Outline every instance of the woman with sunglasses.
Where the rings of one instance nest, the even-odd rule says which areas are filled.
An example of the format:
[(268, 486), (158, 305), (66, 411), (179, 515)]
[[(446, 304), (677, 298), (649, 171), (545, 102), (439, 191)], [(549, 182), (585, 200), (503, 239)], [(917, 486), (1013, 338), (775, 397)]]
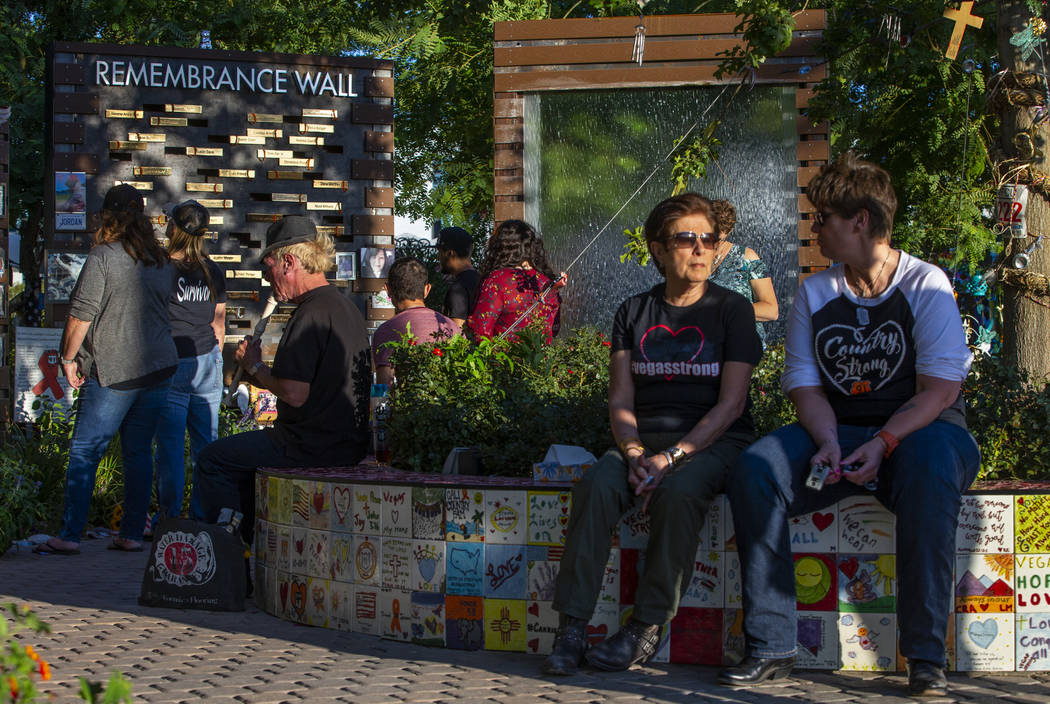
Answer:
[[(727, 485), (742, 568), (744, 624), (748, 658), (720, 674), (721, 683), (747, 686), (790, 674), (795, 661), (797, 620), (794, 570), (788, 527), (788, 517), (812, 513), (854, 495), (873, 495), (896, 515), (899, 647), (908, 662), (911, 695), (945, 695), (945, 642), (952, 601), (953, 557), (961, 493), (973, 480), (979, 468), (979, 448), (966, 429), (961, 386), (972, 362), (952, 288), (944, 271), (891, 247), (890, 239), (897, 200), (886, 170), (847, 154), (822, 169), (807, 186), (807, 196), (817, 209), (811, 225), (824, 255), (840, 263), (804, 280), (790, 312), (782, 388), (795, 405), (799, 421), (765, 436), (741, 455)], [(815, 465), (832, 469), (819, 491), (803, 485)]]
[[(552, 653), (543, 666), (546, 674), (573, 674), (585, 657), (593, 667), (619, 671), (650, 659), (658, 646), (661, 627), (675, 615), (680, 597), (691, 584), (700, 533), (710, 501), (723, 490), (726, 474), (740, 452), (754, 439), (748, 393), (751, 371), (762, 355), (752, 306), (743, 296), (708, 282), (718, 235), (710, 200), (691, 192), (660, 202), (643, 225), (649, 251), (665, 282), (625, 300), (614, 317), (611, 350), (609, 403), (611, 428), (618, 447), (605, 453), (573, 489), (567, 540), (556, 584), (553, 608), (559, 612), (559, 625)], [(586, 627), (597, 600), (613, 533), (622, 515), (640, 503), (649, 515), (650, 537), (632, 618), (618, 633), (587, 651)]]

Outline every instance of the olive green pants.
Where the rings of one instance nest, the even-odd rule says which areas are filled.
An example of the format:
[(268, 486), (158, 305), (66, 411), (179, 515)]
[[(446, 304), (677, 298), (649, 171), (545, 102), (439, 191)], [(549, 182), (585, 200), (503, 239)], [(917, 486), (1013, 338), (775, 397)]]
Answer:
[[(650, 533), (646, 552), (644, 573), (639, 576), (634, 613), (634, 618), (644, 623), (662, 625), (675, 616), (681, 596), (689, 585), (694, 568), (700, 533), (709, 505), (716, 495), (723, 492), (727, 475), (736, 458), (755, 438), (749, 433), (725, 433), (712, 445), (663, 478), (650, 500), (648, 508)], [(572, 491), (572, 505), (565, 549), (558, 573), (553, 608), (560, 613), (587, 620), (591, 618), (599, 594), (613, 534), (622, 516), (642, 501), (628, 484), (627, 465), (619, 449), (610, 449), (590, 468)], [(681, 439), (680, 433), (647, 434), (641, 438), (649, 452), (659, 452)]]

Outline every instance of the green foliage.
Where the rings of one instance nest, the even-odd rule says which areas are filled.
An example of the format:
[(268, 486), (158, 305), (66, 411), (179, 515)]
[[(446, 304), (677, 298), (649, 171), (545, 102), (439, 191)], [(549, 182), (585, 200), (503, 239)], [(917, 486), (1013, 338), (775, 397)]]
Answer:
[(47, 513), (39, 481), (29, 478), (18, 463), (11, 457), (5, 453), (0, 456), (0, 494), (4, 499), (0, 504), (0, 555), (4, 552), (13, 541), (29, 533), (36, 522), (45, 518)]
[(714, 76), (719, 79), (736, 74), (743, 70), (756, 69), (770, 57), (784, 50), (790, 45), (795, 24), (791, 11), (775, 0), (734, 0), (734, 10), (741, 19), (739, 24), (734, 28), (734, 33), (742, 35), (743, 45), (718, 53), (724, 57)]
[(720, 140), (713, 135), (721, 124), (721, 120), (715, 120), (706, 126), (702, 133), (695, 138), (688, 146), (682, 147), (685, 137), (675, 140), (671, 177), (673, 186), (671, 196), (678, 195), (686, 190), (690, 178), (702, 180), (706, 178), (708, 165), (719, 158), (718, 147), (722, 145)]
[(647, 266), (651, 258), (651, 254), (646, 240), (644, 236), (644, 226), (639, 226), (633, 229), (624, 229), (624, 236), (628, 239), (624, 246), (624, 251), (620, 257), (621, 264), (630, 261), (634, 261), (641, 267)]
[(766, 349), (762, 359), (753, 372), (750, 387), (750, 393), (752, 404), (752, 414), (755, 425), (756, 437), (761, 437), (783, 426), (798, 421), (794, 408), (790, 401), (780, 390), (780, 378), (784, 370), (785, 356), (785, 347), (781, 344)]

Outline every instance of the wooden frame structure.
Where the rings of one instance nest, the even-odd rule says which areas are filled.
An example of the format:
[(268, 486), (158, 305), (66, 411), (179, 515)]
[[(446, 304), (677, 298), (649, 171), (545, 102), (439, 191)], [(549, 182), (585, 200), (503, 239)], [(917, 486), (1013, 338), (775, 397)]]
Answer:
[[(643, 19), (646, 39), (643, 64), (631, 62), (637, 17), (501, 22), (494, 25), (494, 136), (495, 221), (524, 217), (524, 96), (528, 93), (567, 90), (668, 87), (724, 84), (713, 76), (720, 61), (719, 54), (741, 44), (734, 31), (740, 20), (735, 14), (649, 16)], [(790, 47), (760, 66), (755, 77), (760, 84), (796, 85), (798, 141), (797, 150), (798, 221), (800, 279), (829, 265), (829, 261), (821, 255), (810, 231), (811, 205), (805, 195), (805, 185), (829, 158), (828, 123), (812, 123), (804, 114), (817, 83), (826, 76), (826, 63), (815, 49), (827, 21), (823, 10), (809, 10), (796, 15), (796, 27)]]

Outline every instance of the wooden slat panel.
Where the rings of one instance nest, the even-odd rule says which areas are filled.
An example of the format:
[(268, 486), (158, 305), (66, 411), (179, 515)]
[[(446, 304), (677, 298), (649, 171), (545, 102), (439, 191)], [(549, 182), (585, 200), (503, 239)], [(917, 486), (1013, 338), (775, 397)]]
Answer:
[(97, 114), (99, 110), (99, 100), (98, 95), (87, 93), (55, 93), (53, 96), (53, 109), (54, 113), (65, 114)]
[(829, 142), (826, 140), (811, 140), (807, 141), (802, 141), (798, 143), (797, 158), (801, 161), (825, 161), (829, 160), (830, 152)]
[(84, 144), (85, 126), (81, 123), (54, 122), (53, 125), (53, 132), (54, 142), (60, 144)]
[(383, 290), (385, 279), (360, 278), (360, 277), (353, 282), (353, 290), (356, 292), (374, 292)]
[(368, 97), (375, 97), (394, 98), (394, 82), (392, 77), (365, 77), (363, 93)]
[[(521, 118), (523, 115), (523, 99), (519, 97), (510, 99), (498, 99), (494, 100), (494, 117), (499, 118)], [(499, 78), (497, 75), (497, 84)]]
[[(534, 71), (511, 73), (496, 73), (495, 78), (496, 90), (506, 91), (572, 90), (596, 88), (661, 87), (692, 85), (705, 83), (716, 84), (728, 82), (734, 79), (715, 80), (716, 63), (699, 65), (681, 66), (652, 66), (554, 71)], [(766, 64), (758, 69), (758, 81), (766, 83), (798, 83), (799, 77), (796, 66), (780, 64)], [(823, 79), (824, 67), (815, 67), (806, 77), (807, 81)], [(496, 117), (507, 117), (521, 115), (503, 114), (497, 111)]]
[(814, 240), (816, 238), (816, 234), (812, 232), (812, 222), (811, 218), (806, 220), (799, 220), (798, 227), (798, 232), (799, 240), (802, 241)]
[(391, 188), (366, 187), (364, 198), (365, 207), (370, 208), (394, 208), (394, 190)]
[(827, 267), (831, 261), (822, 255), (818, 246), (800, 246), (798, 252), (799, 265), (806, 267)]
[(797, 119), (797, 130), (800, 135), (817, 134), (827, 135), (829, 131), (829, 123), (825, 121), (817, 123), (812, 122), (809, 117), (800, 114)]
[(519, 175), (510, 175), (506, 176), (497, 174), (495, 177), (494, 192), (497, 195), (514, 195), (519, 196), (524, 194), (523, 176)]
[[(497, 22), (494, 26), (494, 41), (515, 41), (551, 39), (594, 38), (634, 36), (637, 17), (612, 17), (611, 18), (519, 21), (513, 22)], [(657, 15), (645, 17), (643, 21), (647, 37), (731, 33), (740, 22), (740, 17), (731, 13), (694, 15)], [(826, 22), (824, 10), (810, 10), (795, 15), (797, 30), (823, 29)]]
[[(583, 64), (632, 63), (633, 35), (629, 38), (625, 37), (621, 41), (611, 42), (534, 46), (498, 47), (494, 49), (495, 67), (510, 67)], [(645, 45), (644, 62), (657, 62), (707, 60), (721, 60), (719, 55), (741, 45), (737, 38), (708, 38), (691, 36), (669, 40), (648, 40)], [(817, 56), (817, 37), (797, 37), (788, 49), (777, 55), (782, 57)]]
[(369, 320), (388, 320), (394, 317), (396, 313), (395, 309), (385, 308), (374, 308), (369, 304), (366, 318)]
[(55, 84), (81, 85), (85, 84), (86, 69), (84, 65), (76, 63), (55, 63), (53, 67), (53, 79)]
[(494, 142), (498, 144), (519, 143), (523, 143), (523, 123), (519, 121), (511, 124), (498, 124), (494, 125)]
[(375, 152), (392, 153), (394, 150), (394, 137), (393, 132), (382, 132), (366, 131), (364, 137), (364, 150), (370, 152)]
[(796, 93), (796, 109), (804, 109), (808, 107), (809, 101), (815, 94), (815, 90), (811, 88), (804, 89), (799, 89)]
[(496, 201), (494, 209), (495, 219), (497, 223), (510, 219), (524, 219), (524, 201)]
[(394, 118), (394, 111), (392, 105), (383, 105), (367, 103), (353, 103), (351, 121), (356, 124), (393, 124)]
[(505, 169), (513, 169), (522, 168), (523, 160), (523, 148), (507, 148), (498, 144), (494, 152), (494, 167), (496, 170)]
[(394, 218), (390, 215), (353, 215), (351, 222), (353, 235), (394, 235)]
[(797, 185), (803, 188), (807, 186), (812, 178), (818, 174), (820, 167), (813, 166), (815, 167), (799, 167), (797, 173)]
[(80, 171), (93, 174), (98, 173), (99, 169), (99, 159), (98, 155), (84, 152), (65, 152), (53, 154), (53, 167), (55, 171)]
[(352, 178), (357, 179), (380, 180), (392, 180), (394, 176), (394, 168), (392, 160), (358, 160), (354, 159), (351, 164), (352, 172)]
[(798, 194), (798, 209), (800, 213), (810, 213), (815, 211), (815, 208), (806, 196), (805, 194)]
[(6, 367), (0, 367), (0, 389), (5, 390), (10, 389), (11, 369), (12, 368), (4, 366)]

